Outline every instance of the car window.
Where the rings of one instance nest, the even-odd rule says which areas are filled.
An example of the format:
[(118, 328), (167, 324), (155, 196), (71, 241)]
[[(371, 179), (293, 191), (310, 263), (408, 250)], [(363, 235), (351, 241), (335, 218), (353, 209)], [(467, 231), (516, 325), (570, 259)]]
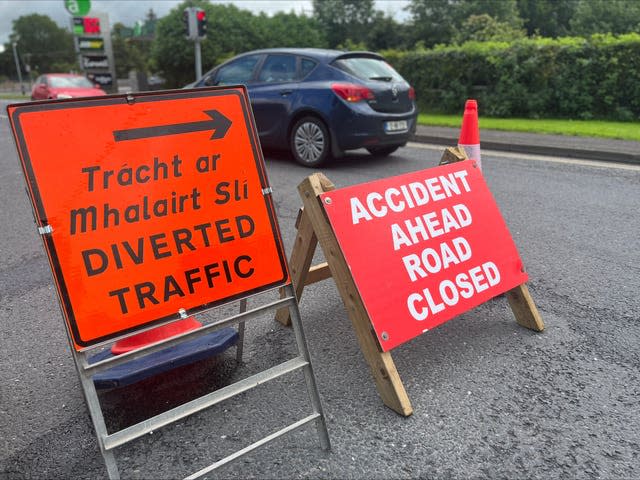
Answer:
[(243, 57), (221, 67), (217, 72), (214, 79), (207, 79), (205, 84), (210, 85), (246, 84), (250, 81), (255, 67), (260, 57), (259, 55), (253, 55), (249, 56)]
[(402, 77), (386, 62), (380, 59), (365, 57), (349, 57), (336, 60), (333, 65), (362, 80), (373, 80), (392, 81), (390, 80), (403, 81)]
[(290, 81), (294, 80), (296, 77), (296, 57), (291, 55), (269, 55), (265, 61), (258, 77), (258, 81), (263, 82), (272, 83)]
[(67, 76), (63, 77), (53, 76), (49, 76), (49, 83), (51, 87), (58, 88), (93, 88), (93, 85), (87, 78), (79, 76)]
[(300, 79), (304, 78), (314, 69), (317, 64), (318, 63), (314, 61), (309, 59), (303, 58), (301, 60), (301, 66)]

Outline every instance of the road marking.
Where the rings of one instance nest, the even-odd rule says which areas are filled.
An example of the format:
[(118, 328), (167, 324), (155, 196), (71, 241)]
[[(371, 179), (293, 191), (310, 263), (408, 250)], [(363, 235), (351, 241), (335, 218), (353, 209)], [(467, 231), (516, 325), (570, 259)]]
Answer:
[[(482, 150), (483, 154), (497, 157), (550, 162), (556, 163), (569, 164), (594, 167), (619, 169), (635, 171), (640, 171), (640, 165), (612, 162), (607, 162), (581, 159), (577, 159), (562, 157), (555, 157), (531, 154), (525, 154), (513, 152), (507, 152), (492, 150)], [(426, 144), (414, 142), (410, 142), (406, 145), (413, 148), (429, 149), (430, 150), (442, 151), (447, 147), (430, 144)]]

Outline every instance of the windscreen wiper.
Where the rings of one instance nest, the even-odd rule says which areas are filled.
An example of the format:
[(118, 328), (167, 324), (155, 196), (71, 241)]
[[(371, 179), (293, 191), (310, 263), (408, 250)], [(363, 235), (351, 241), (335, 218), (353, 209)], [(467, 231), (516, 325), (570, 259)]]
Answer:
[(369, 77), (369, 80), (384, 81), (388, 82), (392, 80), (392, 77), (388, 76), (375, 76), (373, 77)]

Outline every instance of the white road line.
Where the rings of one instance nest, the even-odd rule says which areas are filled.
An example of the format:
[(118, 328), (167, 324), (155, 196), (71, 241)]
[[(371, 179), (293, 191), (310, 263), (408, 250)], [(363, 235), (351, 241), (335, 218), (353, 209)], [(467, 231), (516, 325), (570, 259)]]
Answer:
[[(489, 150), (482, 150), (482, 152), (495, 157), (510, 158), (568, 164), (604, 168), (609, 168), (636, 171), (640, 171), (640, 165), (611, 162), (607, 162), (561, 157), (555, 157), (539, 155)], [(410, 142), (406, 145), (415, 148), (419, 148), (438, 151), (442, 151), (447, 147), (438, 145)]]

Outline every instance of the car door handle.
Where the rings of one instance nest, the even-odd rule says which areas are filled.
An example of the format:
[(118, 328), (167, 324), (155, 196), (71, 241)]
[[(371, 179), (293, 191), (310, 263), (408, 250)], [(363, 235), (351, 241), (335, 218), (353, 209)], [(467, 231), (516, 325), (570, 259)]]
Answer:
[(280, 93), (281, 96), (285, 97), (293, 93), (293, 90), (289, 89), (285, 90), (281, 90)]

